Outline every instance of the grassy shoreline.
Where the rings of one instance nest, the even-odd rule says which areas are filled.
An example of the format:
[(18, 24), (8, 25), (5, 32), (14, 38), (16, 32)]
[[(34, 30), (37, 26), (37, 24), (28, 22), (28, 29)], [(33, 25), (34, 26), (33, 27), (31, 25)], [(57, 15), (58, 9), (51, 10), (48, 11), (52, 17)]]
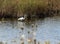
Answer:
[(7, 18), (12, 17), (16, 17), (14, 18), (22, 16), (26, 14), (28, 17), (30, 15), (32, 17), (36, 16), (39, 17), (37, 16), (41, 17), (54, 16), (52, 14), (56, 13), (57, 10), (60, 11), (59, 9), (51, 9), (48, 5), (48, 0), (0, 0), (0, 17), (9, 17)]

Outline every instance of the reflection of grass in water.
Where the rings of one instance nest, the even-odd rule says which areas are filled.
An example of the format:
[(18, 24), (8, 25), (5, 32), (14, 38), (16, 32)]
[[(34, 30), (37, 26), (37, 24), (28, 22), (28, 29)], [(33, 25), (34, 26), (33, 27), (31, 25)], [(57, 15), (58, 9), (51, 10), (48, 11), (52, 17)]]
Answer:
[(0, 21), (17, 21), (17, 18), (0, 18)]
[(32, 18), (29, 20), (26, 19), (25, 23), (28, 24), (34, 24), (38, 21), (41, 21), (45, 19), (43, 18)]
[(45, 44), (50, 44), (50, 41), (45, 41)]

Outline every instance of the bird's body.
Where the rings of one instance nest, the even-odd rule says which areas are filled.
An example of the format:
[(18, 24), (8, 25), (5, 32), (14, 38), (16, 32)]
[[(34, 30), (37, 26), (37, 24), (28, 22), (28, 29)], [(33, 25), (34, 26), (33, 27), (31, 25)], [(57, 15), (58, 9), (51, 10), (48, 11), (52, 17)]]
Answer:
[(24, 17), (20, 17), (20, 18), (17, 19), (21, 21), (25, 20), (25, 18)]
[(19, 21), (23, 21), (26, 20), (27, 16), (27, 14), (23, 14), (25, 15), (18, 18)]

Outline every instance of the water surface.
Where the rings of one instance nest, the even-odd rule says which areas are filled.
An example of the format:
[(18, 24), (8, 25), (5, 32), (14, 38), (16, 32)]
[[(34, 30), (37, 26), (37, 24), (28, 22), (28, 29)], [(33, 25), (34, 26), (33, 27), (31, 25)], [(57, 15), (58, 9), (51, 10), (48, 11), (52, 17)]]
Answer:
[[(38, 44), (38, 41), (42, 43), (41, 44), (43, 43), (44, 44), (45, 41), (50, 41), (51, 43), (52, 44), (58, 44), (56, 43), (60, 42), (60, 17), (56, 16), (58, 17), (49, 17), (41, 20), (40, 18), (40, 20), (36, 20), (32, 22), (33, 21), (29, 22), (23, 22), (15, 20), (14, 21), (12, 20), (1, 20), (0, 23), (0, 41), (3, 41), (5, 44), (7, 41), (7, 44), (21, 44), (21, 39), (23, 36), (23, 40), (25, 44), (28, 44), (27, 40), (29, 39), (33, 39), (31, 40), (36, 39)], [(33, 43), (34, 42), (30, 43), (33, 44)]]

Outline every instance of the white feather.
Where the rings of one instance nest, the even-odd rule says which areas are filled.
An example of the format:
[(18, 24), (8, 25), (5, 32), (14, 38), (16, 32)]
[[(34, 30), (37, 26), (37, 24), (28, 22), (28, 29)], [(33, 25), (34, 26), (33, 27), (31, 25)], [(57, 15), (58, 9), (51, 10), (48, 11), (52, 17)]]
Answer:
[(25, 18), (24, 17), (20, 17), (20, 18), (17, 19), (19, 20), (25, 20)]

